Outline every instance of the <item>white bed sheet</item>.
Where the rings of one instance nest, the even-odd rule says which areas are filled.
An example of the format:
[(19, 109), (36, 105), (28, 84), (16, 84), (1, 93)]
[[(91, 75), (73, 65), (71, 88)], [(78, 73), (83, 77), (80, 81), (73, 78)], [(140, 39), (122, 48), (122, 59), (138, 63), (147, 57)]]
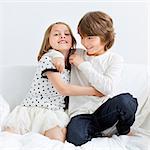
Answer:
[(24, 135), (22, 135), (14, 134), (6, 132), (1, 132), (0, 135), (0, 150), (150, 150), (150, 133), (149, 133), (142, 129), (136, 129), (136, 132), (134, 136), (129, 136), (125, 135), (119, 136), (114, 135), (113, 137), (109, 138), (95, 138), (90, 141), (87, 143), (81, 146), (75, 146), (72, 144), (67, 142), (63, 143), (59, 141), (53, 140), (51, 140), (44, 136), (37, 133), (35, 133), (31, 132)]

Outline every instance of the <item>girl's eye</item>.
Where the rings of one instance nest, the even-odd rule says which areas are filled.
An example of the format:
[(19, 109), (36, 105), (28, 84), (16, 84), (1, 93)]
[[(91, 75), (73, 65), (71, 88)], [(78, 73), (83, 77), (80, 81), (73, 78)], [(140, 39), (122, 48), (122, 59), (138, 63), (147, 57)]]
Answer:
[(59, 34), (58, 33), (54, 33), (54, 36), (58, 36)]
[(65, 33), (66, 36), (70, 36), (70, 33)]
[[(54, 36), (61, 36), (63, 34), (59, 33), (54, 33)], [(70, 36), (72, 34), (68, 33), (64, 33), (65, 36)]]

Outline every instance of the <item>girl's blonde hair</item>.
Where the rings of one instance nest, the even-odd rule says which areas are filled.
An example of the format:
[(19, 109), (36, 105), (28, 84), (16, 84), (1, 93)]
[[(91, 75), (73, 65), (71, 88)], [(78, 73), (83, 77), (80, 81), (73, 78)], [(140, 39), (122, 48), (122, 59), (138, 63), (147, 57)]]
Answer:
[(48, 50), (52, 48), (49, 42), (49, 37), (52, 27), (57, 24), (62, 24), (66, 26), (67, 26), (68, 29), (71, 35), (72, 39), (72, 47), (70, 48), (75, 49), (76, 45), (76, 40), (72, 32), (70, 26), (63, 22), (57, 22), (52, 24), (47, 28), (47, 29), (45, 33), (41, 48), (40, 50), (37, 58), (38, 60), (39, 61), (44, 54), (48, 52)]
[(115, 36), (113, 25), (113, 21), (111, 17), (105, 13), (100, 11), (92, 11), (94, 12), (89, 12), (84, 15), (79, 22), (78, 27), (78, 32), (82, 37), (89, 36), (99, 36), (101, 39), (105, 44), (104, 49), (105, 51), (111, 48), (114, 42)]

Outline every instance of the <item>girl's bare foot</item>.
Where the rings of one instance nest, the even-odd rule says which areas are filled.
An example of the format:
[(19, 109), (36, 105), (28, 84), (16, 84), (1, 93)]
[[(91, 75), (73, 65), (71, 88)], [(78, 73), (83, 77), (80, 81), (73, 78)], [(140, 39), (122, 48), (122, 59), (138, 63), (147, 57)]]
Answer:
[(63, 136), (63, 142), (65, 142), (67, 130), (66, 128), (61, 128), (61, 129)]
[(127, 135), (130, 136), (134, 136), (134, 133), (130, 131)]
[(65, 136), (67, 132), (67, 129), (65, 128), (61, 128), (62, 131)]
[(61, 128), (58, 126), (55, 127), (45, 131), (44, 135), (51, 139), (60, 140), (58, 141), (65, 142), (66, 136), (66, 128)]
[(6, 127), (6, 129), (5, 127), (3, 131), (14, 133), (15, 133), (15, 129), (14, 128)]

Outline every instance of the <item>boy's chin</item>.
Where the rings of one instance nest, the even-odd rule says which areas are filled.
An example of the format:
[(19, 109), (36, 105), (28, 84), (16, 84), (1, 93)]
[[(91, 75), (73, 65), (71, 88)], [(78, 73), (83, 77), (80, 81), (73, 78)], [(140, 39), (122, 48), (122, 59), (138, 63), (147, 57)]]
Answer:
[(93, 51), (87, 51), (87, 55), (92, 56), (90, 55), (95, 55), (95, 52)]
[(104, 51), (100, 52), (102, 51), (87, 51), (87, 55), (90, 56), (98, 56), (104, 53)]
[(92, 52), (87, 52), (87, 55), (90, 56), (98, 56), (99, 54), (100, 53)]

